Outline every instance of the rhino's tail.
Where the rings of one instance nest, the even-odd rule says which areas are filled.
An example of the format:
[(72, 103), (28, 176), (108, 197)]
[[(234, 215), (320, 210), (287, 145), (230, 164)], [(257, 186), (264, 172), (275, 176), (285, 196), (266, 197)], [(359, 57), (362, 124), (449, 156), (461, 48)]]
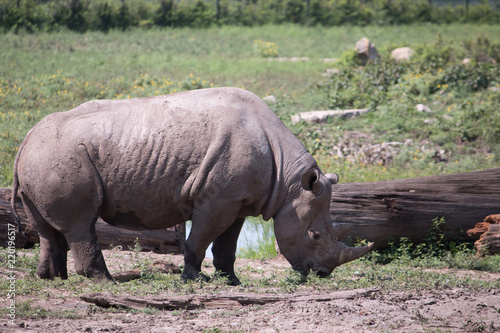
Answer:
[[(20, 146), (14, 162), (13, 175), (13, 185), (11, 199), (11, 213), (15, 220), (17, 225), (18, 232), (19, 234), (24, 236), (22, 229), (21, 221), (19, 215), (17, 214), (16, 207), (16, 202), (17, 194), (19, 186), (18, 173), (18, 165), (20, 156), (26, 141), (26, 139), (25, 139)], [(26, 137), (27, 139), (27, 137), (31, 131), (30, 131)]]
[(22, 236), (22, 230), (20, 218), (16, 210), (16, 201), (19, 184), (18, 178), (18, 174), (17, 170), (18, 162), (21, 150), (19, 150), (14, 163), (13, 178), (13, 184), (11, 200), (11, 213), (15, 220), (17, 224), (18, 231)]

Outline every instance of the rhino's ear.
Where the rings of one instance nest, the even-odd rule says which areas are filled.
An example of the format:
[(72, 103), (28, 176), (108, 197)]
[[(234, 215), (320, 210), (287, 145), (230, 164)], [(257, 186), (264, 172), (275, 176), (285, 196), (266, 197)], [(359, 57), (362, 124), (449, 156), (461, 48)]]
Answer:
[(339, 176), (336, 174), (335, 174), (327, 173), (329, 174), (325, 174), (325, 175), (329, 180), (331, 184), (336, 184), (339, 180)]
[(320, 181), (320, 174), (318, 169), (317, 168), (314, 168), (310, 169), (304, 173), (301, 180), (301, 184), (304, 189), (308, 191), (312, 191), (316, 196), (320, 195), (323, 190), (323, 187)]

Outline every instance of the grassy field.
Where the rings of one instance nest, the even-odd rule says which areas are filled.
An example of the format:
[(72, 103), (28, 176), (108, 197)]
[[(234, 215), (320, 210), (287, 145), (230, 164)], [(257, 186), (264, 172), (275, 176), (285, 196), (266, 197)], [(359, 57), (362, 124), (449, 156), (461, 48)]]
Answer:
[[(108, 33), (91, 32), (83, 34), (69, 32), (26, 34), (1, 34), (0, 41), (3, 46), (0, 56), (0, 184), (5, 187), (10, 185), (13, 160), (18, 147), (28, 130), (46, 114), (69, 109), (87, 100), (107, 98), (124, 98), (162, 94), (182, 90), (214, 86), (237, 86), (251, 91), (262, 97), (272, 94), (277, 97), (278, 103), (272, 106), (282, 119), (316, 156), (325, 172), (339, 172), (342, 181), (361, 181), (398, 178), (479, 169), (499, 165), (499, 157), (490, 140), (487, 147), (469, 143), (459, 145), (472, 148), (459, 151), (449, 147), (457, 138), (434, 139), (426, 145), (433, 148), (423, 153), (430, 155), (446, 143), (445, 151), (455, 154), (445, 163), (432, 163), (432, 159), (426, 157), (424, 162), (415, 163), (407, 157), (422, 151), (422, 144), (415, 144), (398, 165), (389, 163), (371, 165), (334, 155), (331, 148), (346, 133), (358, 132), (371, 133), (368, 141), (373, 144), (386, 140), (404, 141), (408, 139), (418, 142), (425, 140), (425, 130), (419, 131), (422, 116), (406, 110), (415, 106), (406, 101), (398, 104), (398, 97), (406, 92), (394, 90), (389, 98), (394, 102), (380, 105), (367, 117), (347, 122), (334, 121), (322, 126), (291, 125), (289, 116), (297, 112), (335, 107), (331, 101), (331, 92), (321, 88), (327, 80), (322, 75), (327, 69), (340, 66), (323, 59), (337, 59), (353, 49), (357, 40), (364, 36), (369, 37), (376, 45), (382, 58), (388, 58), (391, 48), (399, 46), (411, 46), (416, 48), (435, 43), (438, 33), (446, 44), (461, 49), (465, 41), (474, 41), (479, 37), (484, 38), (490, 43), (500, 43), (500, 26), (483, 25), (419, 25), (403, 27), (362, 27), (310, 28), (291, 25), (247, 28), (231, 27), (200, 29), (183, 29), (112, 31)], [(309, 61), (280, 61), (262, 56), (256, 45), (256, 40), (275, 43), (279, 57), (308, 57)], [(459, 103), (489, 100), (494, 106), (499, 100), (493, 93), (481, 92), (481, 96), (472, 96), (466, 101), (456, 97), (449, 97), (447, 103), (459, 111), (464, 109)], [(447, 128), (435, 125), (430, 136), (438, 132), (446, 138)]]
[[(233, 27), (194, 29), (143, 30), (77, 33), (0, 34), (0, 186), (11, 187), (13, 162), (19, 146), (29, 129), (48, 113), (67, 110), (89, 100), (149, 96), (212, 86), (236, 86), (252, 91), (261, 97), (275, 95), (278, 103), (269, 105), (317, 159), (324, 172), (337, 172), (343, 182), (372, 181), (468, 171), (500, 166), (500, 101), (498, 64), (492, 65), (500, 39), (500, 26), (460, 25), (420, 25), (400, 27), (362, 27), (310, 28), (290, 25), (247, 28)], [(438, 242), (430, 241), (422, 245), (413, 245), (407, 240), (383, 252), (371, 252), (360, 260), (338, 267), (327, 280), (312, 275), (305, 279), (291, 270), (271, 272), (267, 276), (250, 264), (237, 270), (243, 284), (237, 292), (288, 293), (325, 293), (338, 290), (372, 287), (380, 289), (383, 295), (396, 291), (412, 293), (434, 290), (445, 293), (451, 290), (486, 293), (498, 288), (499, 256), (476, 258), (471, 244), (452, 243), (441, 234)], [(216, 277), (208, 284), (204, 282), (182, 283), (179, 275), (155, 273), (145, 270), (141, 279), (121, 284), (97, 284), (73, 273), (68, 280), (45, 281), (35, 277), (39, 248), (18, 251), (16, 271), (17, 276), (18, 318), (25, 320), (84, 319), (94, 312), (103, 312), (107, 320), (116, 314), (125, 316), (124, 310), (104, 310), (89, 306), (85, 313), (74, 310), (49, 310), (32, 300), (51, 302), (61, 299), (76, 301), (78, 293), (104, 291), (116, 294), (154, 295), (160, 292), (169, 294), (220, 293), (231, 292), (222, 279)], [(291, 123), (290, 116), (301, 111), (368, 106), (371, 112), (359, 118), (347, 120), (335, 119), (323, 124)], [(361, 70), (351, 56), (355, 43), (365, 35), (375, 44), (383, 60)], [(109, 259), (135, 267), (147, 267), (151, 262), (147, 254), (138, 252), (123, 254), (109, 250)], [(416, 59), (407, 64), (398, 64), (388, 60), (391, 49), (409, 45), (417, 51)], [(238, 252), (240, 257), (267, 258), (275, 254), (274, 243), (264, 241), (257, 247)], [(456, 274), (457, 270), (491, 271), (492, 279), (473, 278)], [(433, 113), (416, 112), (416, 104), (426, 104)], [(270, 51), (259, 50), (257, 41), (269, 42)], [(323, 75), (331, 67), (340, 73), (327, 78)], [(279, 60), (279, 58), (308, 57), (308, 61)], [(470, 66), (461, 66), (461, 60), (466, 57), (473, 59)], [(385, 142), (403, 143), (383, 148), (375, 145)], [(0, 281), (1, 290), (9, 290), (8, 279)], [(145, 315), (158, 314), (156, 310), (144, 309)], [(7, 256), (7, 249), (0, 249), (0, 257)], [(2, 260), (0, 267), (7, 270), (7, 262)], [(1, 308), (0, 315), (7, 315), (7, 308)], [(266, 57), (264, 51), (280, 57)], [(119, 266), (115, 271), (131, 268)]]

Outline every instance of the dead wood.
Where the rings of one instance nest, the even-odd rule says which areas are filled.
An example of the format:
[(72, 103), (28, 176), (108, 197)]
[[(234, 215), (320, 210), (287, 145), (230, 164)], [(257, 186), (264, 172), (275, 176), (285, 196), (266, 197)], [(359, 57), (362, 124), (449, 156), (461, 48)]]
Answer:
[(483, 256), (487, 254), (500, 254), (500, 214), (496, 214), (494, 215), (490, 215), (485, 218), (483, 222), (477, 223), (473, 229), (467, 230), (467, 234), (473, 239), (477, 240), (474, 244), (477, 250), (477, 256)]
[(343, 240), (359, 238), (374, 242), (377, 248), (387, 247), (389, 240), (398, 240), (402, 237), (409, 237), (414, 243), (422, 242), (431, 226), (434, 218), (445, 217), (446, 223), (442, 231), (447, 235), (455, 235), (474, 227), (475, 223), (482, 220), (486, 216), (498, 212), (500, 200), (500, 167), (486, 170), (452, 175), (434, 176), (378, 182), (356, 183), (340, 183), (333, 186), (330, 214), (335, 223), (350, 223), (354, 225), (352, 231), (345, 236)]
[(137, 240), (141, 248), (141, 251), (160, 253), (180, 254), (179, 244), (175, 230), (175, 228), (156, 230), (129, 230), (113, 226), (98, 218), (96, 225), (96, 232), (101, 248), (109, 248), (111, 245), (116, 246), (120, 245), (125, 249), (133, 248)]
[(477, 250), (478, 256), (483, 256), (487, 254), (492, 255), (496, 254), (500, 254), (500, 224), (490, 224), (488, 231), (481, 235), (480, 239), (474, 243)]
[(256, 305), (261, 305), (278, 302), (298, 302), (302, 301), (321, 302), (343, 299), (351, 299), (367, 297), (378, 291), (378, 289), (370, 288), (332, 292), (328, 294), (316, 295), (262, 294), (250, 293), (246, 293), (226, 295), (195, 295), (173, 296), (167, 298), (155, 297), (143, 297), (115, 295), (108, 293), (93, 293), (80, 295), (80, 298), (85, 301), (101, 307), (119, 307), (129, 309), (141, 309), (145, 307), (151, 307), (162, 310), (194, 309), (201, 308), (225, 308), (237, 306)]

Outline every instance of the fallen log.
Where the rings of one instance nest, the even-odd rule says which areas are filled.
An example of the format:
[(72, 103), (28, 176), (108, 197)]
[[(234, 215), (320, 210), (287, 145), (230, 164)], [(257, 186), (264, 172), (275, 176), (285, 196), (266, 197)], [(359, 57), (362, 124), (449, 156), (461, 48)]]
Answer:
[(382, 248), (387, 246), (390, 240), (398, 240), (402, 237), (407, 237), (416, 243), (422, 242), (426, 236), (432, 224), (433, 219), (443, 217), (446, 221), (443, 230), (445, 235), (457, 235), (473, 227), (476, 222), (481, 220), (486, 216), (497, 212), (500, 208), (500, 168), (450, 175), (434, 176), (378, 182), (356, 183), (340, 183), (333, 186), (330, 214), (333, 221), (337, 223), (350, 223), (355, 226), (342, 240), (361, 238), (375, 243), (376, 248)]
[(303, 121), (310, 123), (316, 123), (325, 122), (329, 118), (334, 117), (338, 117), (344, 119), (349, 119), (360, 115), (369, 112), (369, 109), (353, 109), (349, 110), (326, 110), (314, 111), (302, 112), (296, 115), (291, 116), (292, 123), (297, 123)]
[[(102, 249), (108, 249), (110, 245), (117, 246), (121, 246), (125, 249), (132, 248), (136, 245), (136, 239), (140, 246), (142, 251), (161, 253), (177, 254), (182, 253), (184, 242), (179, 242), (177, 237), (185, 237), (185, 230), (177, 230), (173, 228), (157, 230), (129, 230), (112, 226), (99, 218), (96, 224), (96, 231), (99, 243)], [(6, 247), (8, 243), (7, 238), (7, 232), (10, 226), (17, 225), (11, 214), (10, 201), (12, 192), (10, 188), (2, 188), (0, 191), (0, 246)], [(17, 197), (16, 204), (16, 210), (20, 216), (22, 229), (24, 234), (16, 233), (15, 243), (17, 248), (29, 248), (40, 241), (36, 232), (28, 221), (21, 200)]]
[(172, 296), (167, 298), (163, 297), (148, 297), (126, 296), (98, 292), (80, 295), (80, 299), (104, 308), (113, 307), (117, 307), (127, 309), (142, 309), (146, 307), (150, 307), (162, 310), (168, 310), (208, 308), (230, 308), (235, 306), (260, 305), (285, 301), (286, 302), (298, 302), (302, 301), (319, 302), (323, 302), (342, 299), (352, 299), (368, 297), (379, 290), (371, 287), (370, 288), (359, 289), (333, 292), (328, 294), (312, 295), (270, 294), (247, 293), (223, 295), (190, 295)]

